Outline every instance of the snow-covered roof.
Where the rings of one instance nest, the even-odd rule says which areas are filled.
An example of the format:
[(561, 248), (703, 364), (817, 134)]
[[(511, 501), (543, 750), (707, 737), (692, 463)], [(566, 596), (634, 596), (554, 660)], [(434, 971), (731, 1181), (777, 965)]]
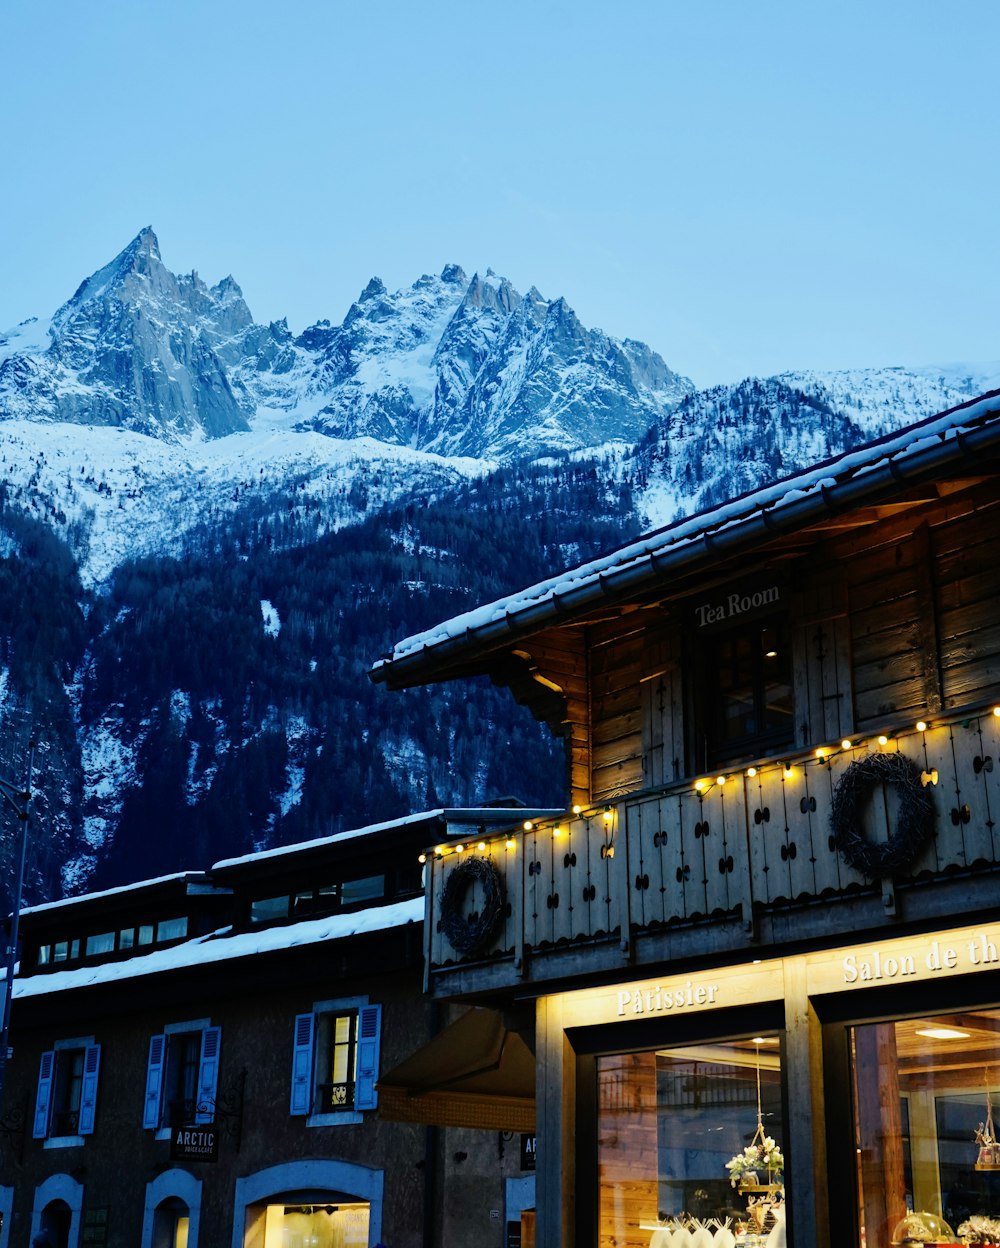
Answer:
[(422, 922), (424, 915), (423, 896), (409, 900), (235, 935), (224, 932), (196, 938), (173, 946), (123, 960), (18, 978), (14, 982), (14, 996), (17, 1000), (195, 967), (326, 942)]
[(376, 662), (369, 675), (374, 681), (403, 686), (432, 676), (438, 664), (471, 656), (478, 650), (500, 646), (528, 632), (580, 615), (601, 601), (624, 598), (673, 571), (686, 570), (784, 532), (801, 528), (825, 515), (863, 505), (895, 485), (902, 488), (936, 470), (973, 458), (1000, 444), (1000, 392), (996, 391), (833, 458), (802, 472), (655, 531), (615, 551), (459, 615), (396, 643), (391, 655)]
[(212, 865), (211, 872), (246, 865), (250, 865), (276, 858), (318, 849), (393, 829), (420, 824), (444, 817), (444, 809), (439, 809), (405, 816), (395, 819), (341, 832), (312, 840), (255, 852), (245, 855), (218, 861)]
[(205, 873), (198, 871), (189, 871), (170, 874), (140, 881), (127, 885), (110, 888), (106, 890), (70, 897), (22, 908), (20, 912), (21, 917), (30, 915), (34, 916), (47, 912), (91, 902), (148, 891), (158, 886), (173, 882), (208, 881)]

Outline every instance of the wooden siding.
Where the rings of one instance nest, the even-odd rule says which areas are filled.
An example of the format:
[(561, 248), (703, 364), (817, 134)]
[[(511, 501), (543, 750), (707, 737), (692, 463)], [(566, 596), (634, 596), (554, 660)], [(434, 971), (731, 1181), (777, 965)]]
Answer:
[(588, 631), (588, 651), (591, 697), (592, 770), (591, 801), (600, 803), (642, 787), (642, 705), (640, 688), (645, 648), (645, 631), (642, 613), (633, 613), (623, 618), (592, 626)]
[(645, 787), (657, 787), (671, 783), (686, 773), (683, 710), (684, 689), (680, 631), (675, 627), (669, 629), (667, 619), (660, 615), (647, 625), (642, 660), (641, 691), (641, 735), (642, 772)]

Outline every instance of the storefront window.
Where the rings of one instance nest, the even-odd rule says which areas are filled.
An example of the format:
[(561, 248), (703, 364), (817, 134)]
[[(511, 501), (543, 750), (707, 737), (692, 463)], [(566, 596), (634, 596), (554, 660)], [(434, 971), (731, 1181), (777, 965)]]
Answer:
[(778, 1036), (770, 1035), (659, 1051), (605, 1056), (597, 1059), (599, 1219), (600, 1248), (645, 1248), (667, 1242), (683, 1227), (691, 1234), (701, 1230), (733, 1236), (730, 1245), (764, 1245), (773, 1229), (784, 1221), (784, 1149), (780, 1044)]
[(308, 1205), (267, 1205), (265, 1224), (264, 1248), (367, 1248), (369, 1240), (369, 1207), (367, 1203), (312, 1204)]
[(977, 1010), (958, 1014), (856, 1026), (851, 1029), (852, 1084), (859, 1201), (859, 1242), (870, 1248), (887, 1248), (896, 1242), (934, 1243), (953, 1232), (966, 1242), (1000, 1244), (1000, 1145), (997, 1141), (995, 1119), (1000, 1120), (1000, 1010)]

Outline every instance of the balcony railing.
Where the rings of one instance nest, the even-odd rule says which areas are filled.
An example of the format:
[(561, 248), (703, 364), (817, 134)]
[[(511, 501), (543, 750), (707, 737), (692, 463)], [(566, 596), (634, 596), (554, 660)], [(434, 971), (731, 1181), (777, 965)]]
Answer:
[[(934, 831), (906, 865), (893, 871), (893, 885), (1000, 865), (1000, 719), (990, 706), (961, 718), (883, 737), (860, 737), (725, 775), (706, 775), (664, 788), (631, 793), (606, 808), (568, 814), (565, 819), (523, 828), (511, 838), (444, 846), (431, 858), (428, 879), (430, 913), (427, 954), (430, 974), (461, 964), (510, 962), (513, 980), (533, 953), (587, 942), (620, 941), (625, 948), (635, 935), (679, 925), (742, 918), (749, 940), (754, 917), (781, 908), (836, 901), (855, 894), (878, 892), (880, 881), (849, 865), (832, 840), (831, 813), (834, 797), (850, 765), (879, 753), (897, 752), (912, 760), (914, 781), (930, 794)], [(860, 834), (874, 846), (900, 836), (900, 785), (871, 783), (855, 806)], [(448, 879), (472, 857), (490, 862), (494, 873), (466, 870), (445, 896)], [(499, 918), (486, 924), (484, 917), (500, 893)]]

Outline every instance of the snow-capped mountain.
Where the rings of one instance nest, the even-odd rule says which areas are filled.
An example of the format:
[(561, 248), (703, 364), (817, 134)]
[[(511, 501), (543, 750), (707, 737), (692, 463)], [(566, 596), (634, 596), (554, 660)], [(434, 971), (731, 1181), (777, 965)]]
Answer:
[(0, 417), (119, 427), (175, 442), (260, 429), (310, 430), (341, 439), (365, 437), (412, 449), (498, 461), (617, 440), (631, 442), (694, 386), (642, 343), (619, 343), (599, 330), (586, 330), (563, 300), (547, 301), (533, 288), (523, 299), (507, 281), (491, 273), (470, 278), (455, 264), (392, 295), (373, 277), (338, 326), (323, 320), (294, 337), (284, 322), (257, 325), (231, 276), (208, 288), (196, 273), (177, 277), (163, 265), (156, 235), (147, 227), (121, 254), (85, 281), (47, 323), (27, 322), (0, 338)]

